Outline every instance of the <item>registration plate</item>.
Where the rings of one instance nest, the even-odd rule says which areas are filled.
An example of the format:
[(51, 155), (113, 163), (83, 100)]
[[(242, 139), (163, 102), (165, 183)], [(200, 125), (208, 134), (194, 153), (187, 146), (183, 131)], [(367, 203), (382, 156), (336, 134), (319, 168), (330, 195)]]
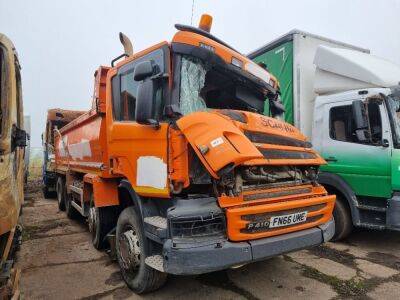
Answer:
[(305, 222), (307, 218), (307, 211), (302, 211), (304, 212), (300, 212), (292, 214), (271, 217), (270, 221), (269, 228), (273, 228), (291, 225), (294, 224)]

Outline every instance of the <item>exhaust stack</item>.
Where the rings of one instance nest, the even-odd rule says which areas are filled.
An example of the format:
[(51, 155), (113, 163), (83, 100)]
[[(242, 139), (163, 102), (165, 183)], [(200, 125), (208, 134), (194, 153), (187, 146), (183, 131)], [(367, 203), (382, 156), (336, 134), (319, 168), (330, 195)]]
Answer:
[(126, 35), (121, 32), (119, 34), (120, 43), (121, 42), (124, 48), (124, 51), (127, 56), (132, 56), (133, 54), (133, 48), (132, 44), (130, 40)]

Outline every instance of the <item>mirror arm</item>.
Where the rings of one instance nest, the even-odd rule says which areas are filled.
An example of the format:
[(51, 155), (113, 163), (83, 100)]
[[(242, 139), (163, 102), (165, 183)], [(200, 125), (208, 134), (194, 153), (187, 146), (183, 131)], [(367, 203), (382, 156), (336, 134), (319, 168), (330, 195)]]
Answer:
[(153, 119), (149, 119), (148, 121), (147, 119), (148, 124), (156, 130), (160, 129), (161, 128), (160, 124), (157, 120)]
[(158, 73), (150, 77), (149, 79), (153, 80), (156, 79), (160, 79), (167, 78), (169, 77), (168, 73), (164, 73), (160, 72), (161, 73)]

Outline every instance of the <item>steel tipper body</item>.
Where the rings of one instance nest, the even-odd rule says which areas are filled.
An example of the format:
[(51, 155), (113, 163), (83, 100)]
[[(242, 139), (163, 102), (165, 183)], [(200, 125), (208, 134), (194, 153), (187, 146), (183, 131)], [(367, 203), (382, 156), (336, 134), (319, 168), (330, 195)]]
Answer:
[(23, 124), (23, 109), (20, 70), (17, 53), (13, 44), (5, 35), (0, 34), (0, 102), (1, 106), (0, 135), (0, 298), (11, 297), (11, 293), (15, 291), (16, 287), (16, 283), (10, 287), (6, 282), (14, 277), (11, 273), (12, 265), (12, 253), (16, 246), (16, 241), (18, 230), (17, 225), (24, 197), (23, 189), (24, 179), (24, 148), (26, 144), (26, 135)]
[(304, 135), (291, 125), (262, 115), (265, 100), (276, 106), (278, 83), (273, 76), (203, 29), (180, 25), (171, 43), (163, 42), (134, 55), (125, 36), (121, 36), (127, 58), (112, 67), (100, 67), (95, 74), (95, 91), (91, 110), (73, 121), (57, 132), (55, 140), (57, 176), (64, 187), (62, 194), (68, 216), (74, 217), (79, 214), (87, 217), (94, 245), (98, 249), (108, 242), (116, 252), (122, 274), (129, 287), (138, 293), (156, 289), (165, 281), (166, 274), (199, 274), (244, 264), (287, 252), (314, 246), (329, 240), (334, 232), (332, 217), (335, 196), (329, 195), (316, 181), (319, 166), (326, 163), (310, 146)]
[(400, 67), (382, 58), (369, 54), (369, 50), (300, 31), (295, 30), (253, 52), (249, 56), (257, 62), (263, 62), (267, 64), (270, 71), (279, 78), (282, 94), (282, 99), (286, 109), (284, 119), (297, 127), (310, 138), (315, 148), (327, 161), (328, 165), (321, 167), (319, 182), (325, 186), (328, 191), (337, 195), (337, 199), (334, 213), (336, 224), (335, 240), (345, 238), (351, 231), (353, 226), (383, 230), (383, 229), (400, 230), (400, 226), (399, 143), (400, 79)]
[[(66, 110), (57, 108), (49, 109), (47, 113), (46, 125), (44, 133), (42, 135), (43, 156), (42, 179), (42, 188), (43, 194), (45, 198), (49, 198), (55, 195), (57, 187), (56, 182), (57, 184), (55, 169), (54, 141), (54, 131), (55, 129), (59, 130), (71, 121), (75, 119), (84, 113), (83, 111)], [(61, 204), (60, 209), (64, 209)]]

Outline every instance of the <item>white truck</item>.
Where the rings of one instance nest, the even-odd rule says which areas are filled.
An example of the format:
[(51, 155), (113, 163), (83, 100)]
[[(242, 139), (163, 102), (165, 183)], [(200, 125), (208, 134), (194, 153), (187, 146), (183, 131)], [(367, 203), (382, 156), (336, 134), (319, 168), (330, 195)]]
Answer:
[[(329, 192), (338, 195), (334, 212), (336, 231), (333, 239), (344, 239), (355, 226), (368, 228), (400, 230), (400, 67), (384, 59), (371, 55), (368, 50), (297, 30), (293, 31), (247, 55), (253, 60), (264, 65), (280, 81), (281, 98), (286, 110), (283, 117), (288, 122), (296, 126), (310, 138), (314, 147), (323, 155), (328, 164), (320, 169), (319, 180)], [(272, 109), (266, 107), (265, 114), (271, 114)]]

